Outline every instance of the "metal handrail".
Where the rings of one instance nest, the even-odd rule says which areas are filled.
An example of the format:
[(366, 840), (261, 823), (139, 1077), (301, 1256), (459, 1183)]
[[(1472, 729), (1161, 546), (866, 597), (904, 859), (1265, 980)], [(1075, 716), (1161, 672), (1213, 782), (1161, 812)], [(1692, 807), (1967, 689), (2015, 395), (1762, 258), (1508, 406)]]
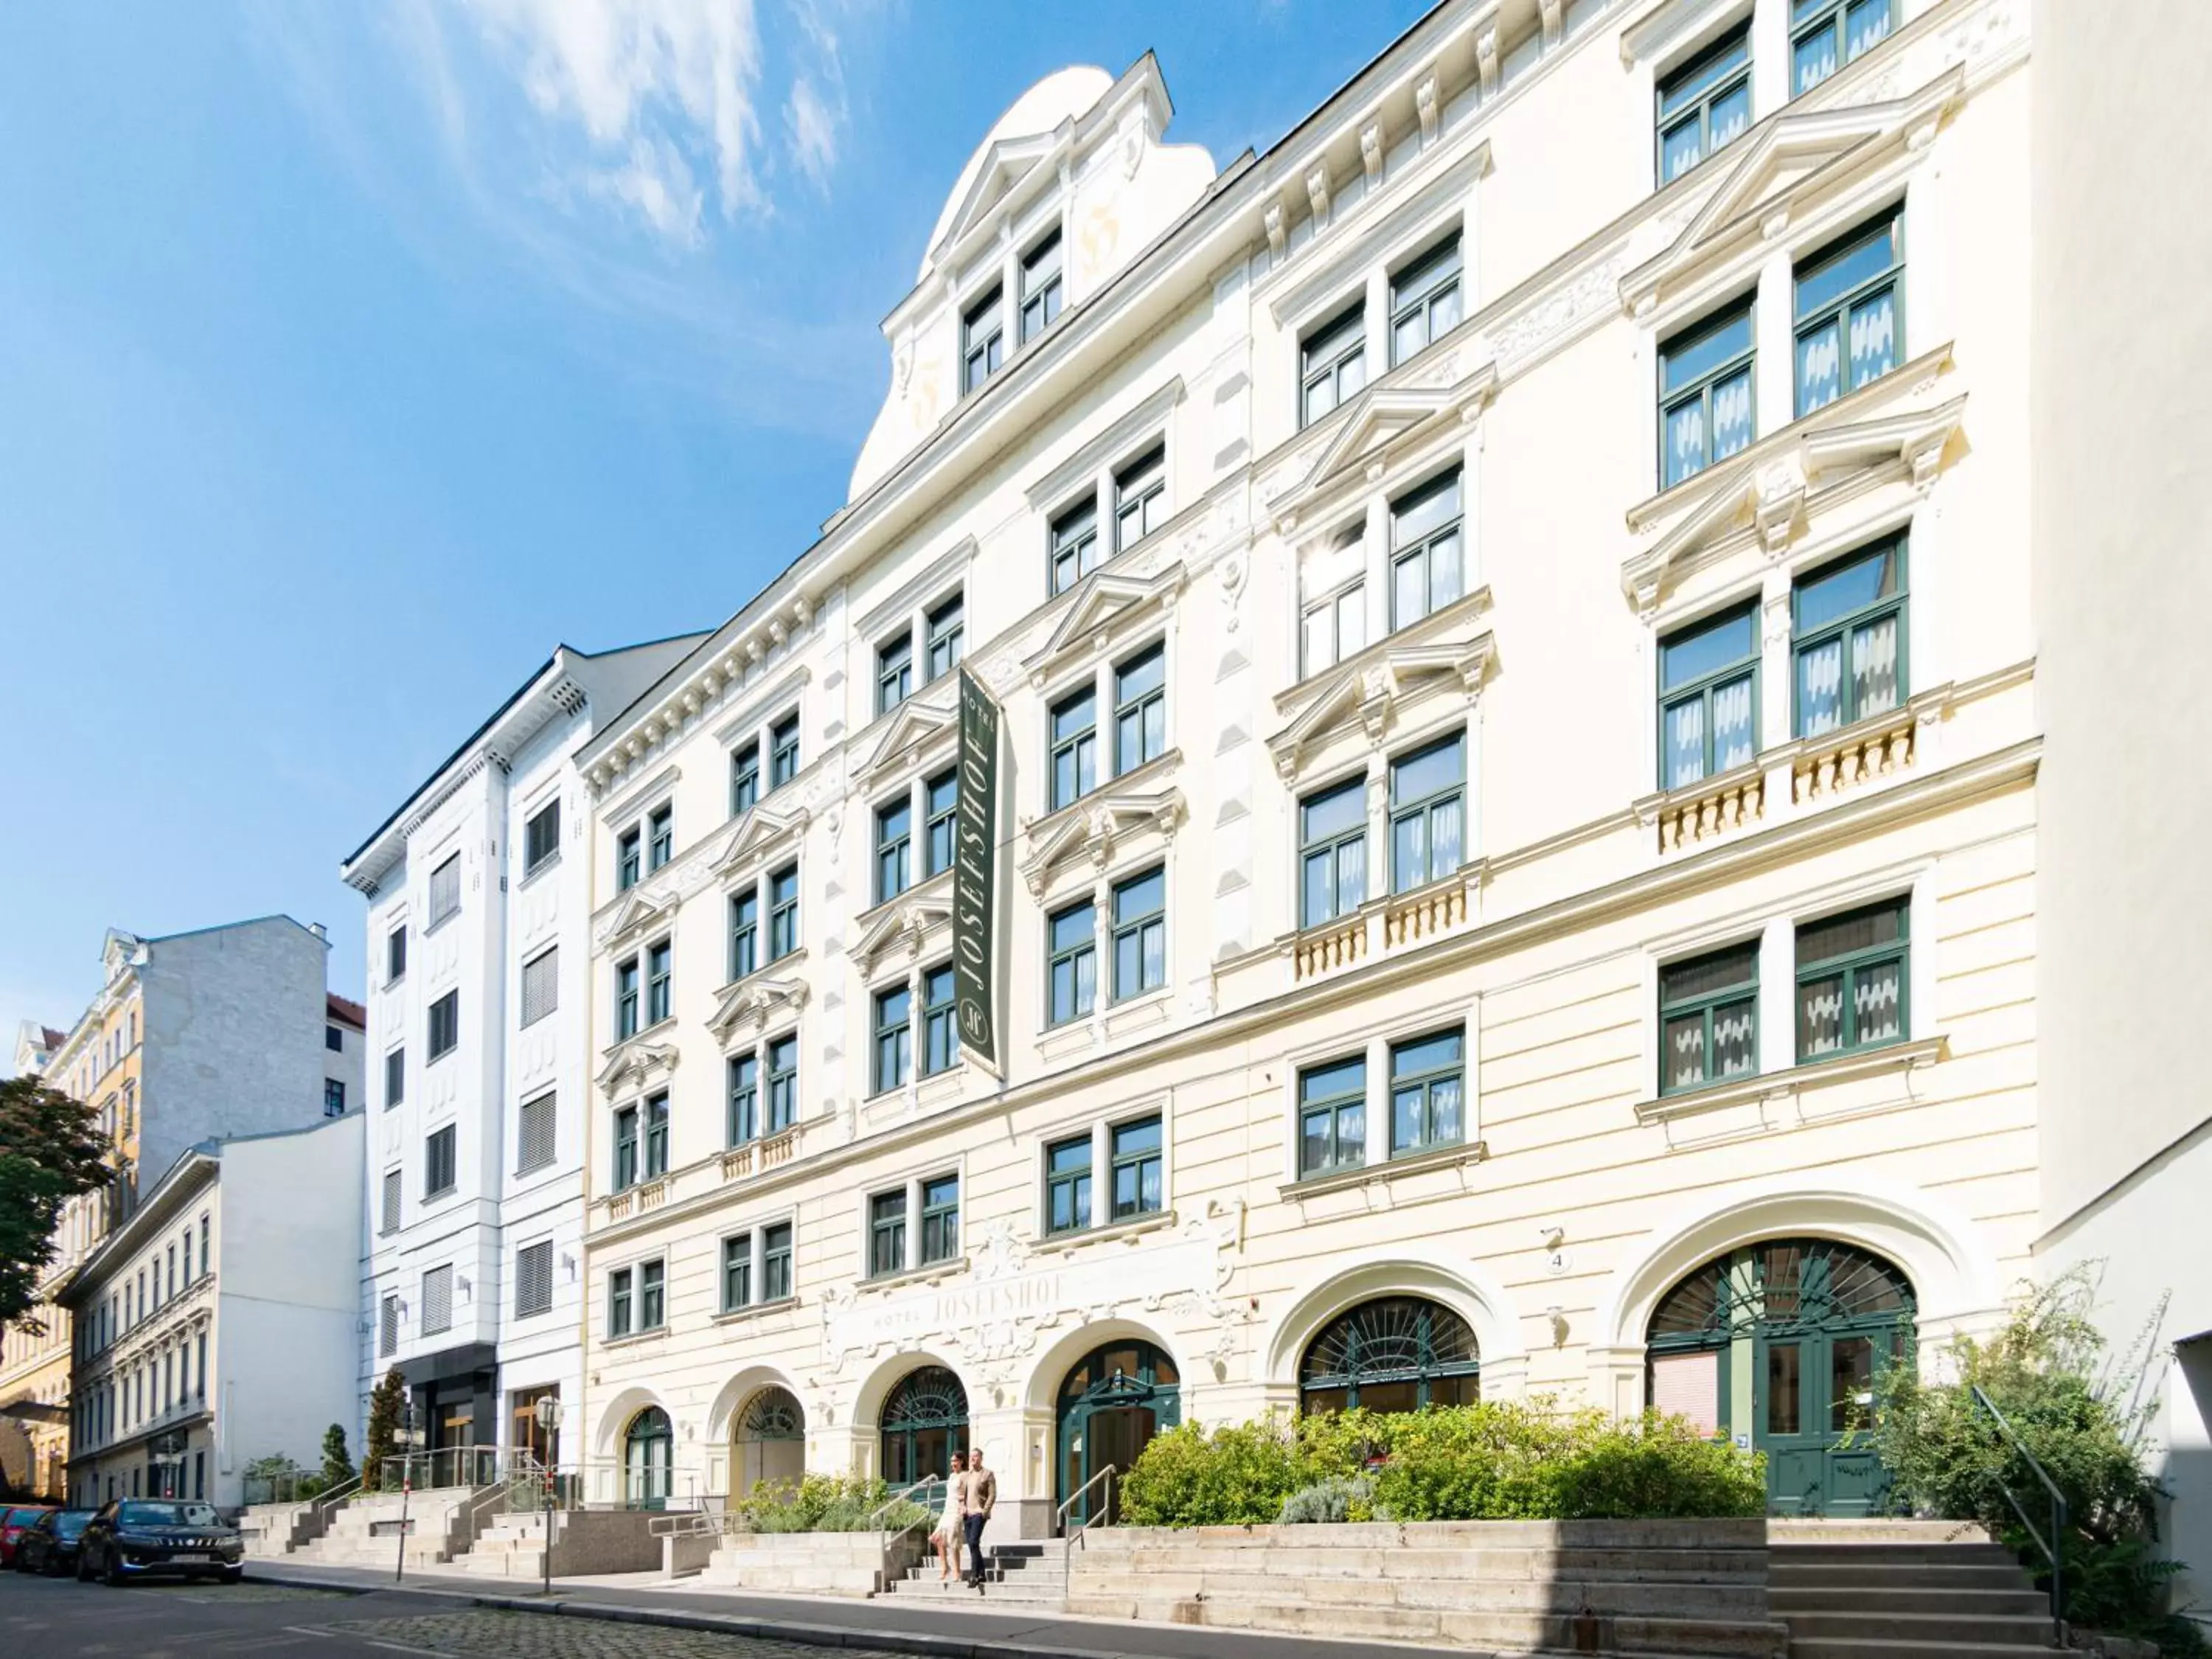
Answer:
[(311, 1512), (319, 1524), (326, 1529), (330, 1514), (338, 1502), (349, 1498), (356, 1493), (362, 1486), (362, 1475), (357, 1472), (355, 1475), (319, 1494), (311, 1501)]
[[(888, 1583), (893, 1549), (898, 1542), (919, 1527), (930, 1524), (942, 1507), (942, 1496), (937, 1510), (914, 1496), (927, 1488), (949, 1489), (945, 1476), (928, 1476), (893, 1495), (869, 1516), (867, 1526), (862, 1530), (874, 1530), (879, 1534), (880, 1570)], [(922, 1516), (894, 1530), (884, 1527), (883, 1521), (900, 1503), (913, 1502), (924, 1511)]]
[(2055, 1633), (2062, 1648), (2066, 1645), (2067, 1630), (2064, 1614), (2064, 1586), (2062, 1553), (2069, 1525), (2069, 1506), (2063, 1493), (2000, 1410), (1978, 1385), (1969, 1385), (1973, 1401), (1990, 1416), (2007, 1441), (2045, 1487), (2050, 1500), (2049, 1537), (2039, 1533), (2018, 1496), (2002, 1480), (1997, 1483), (2024, 1529), (2041, 1551), (2050, 1566), (2050, 1601)]
[(1088, 1518), (1070, 1532), (1065, 1530), (1068, 1516), (1073, 1509), (1096, 1485), (1105, 1482), (1105, 1497), (1098, 1512), (1102, 1516), (1110, 1510), (1112, 1500), (1112, 1481), (1116, 1472), (1114, 1464), (1105, 1465), (1064, 1502), (1059, 1505), (1054, 1523), (1063, 1530), (1063, 1578), (1072, 1574), (1072, 1557), (1073, 1547), (1092, 1525), (1103, 1523)]

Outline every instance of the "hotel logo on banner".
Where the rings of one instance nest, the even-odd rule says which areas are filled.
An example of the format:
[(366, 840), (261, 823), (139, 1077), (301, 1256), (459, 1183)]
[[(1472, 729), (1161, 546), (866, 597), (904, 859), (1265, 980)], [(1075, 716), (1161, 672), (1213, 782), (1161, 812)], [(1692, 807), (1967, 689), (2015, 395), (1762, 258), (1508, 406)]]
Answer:
[(964, 666), (958, 677), (958, 798), (953, 892), (953, 925), (956, 1013), (963, 1048), (994, 1073), (1002, 1073), (1003, 1061), (997, 1042), (994, 946), (998, 851), (995, 836), (997, 784), (1001, 742), (1001, 709)]

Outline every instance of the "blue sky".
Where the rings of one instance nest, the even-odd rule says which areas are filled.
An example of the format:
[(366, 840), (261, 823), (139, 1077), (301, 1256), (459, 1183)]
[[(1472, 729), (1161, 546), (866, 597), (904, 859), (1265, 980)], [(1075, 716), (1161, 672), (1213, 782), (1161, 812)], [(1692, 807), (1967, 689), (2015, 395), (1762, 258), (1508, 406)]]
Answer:
[(1158, 54), (1179, 113), (1170, 137), (1206, 145), (1218, 165), (1272, 143), (1425, 9), (1414, 0), (1186, 0), (1097, 5), (860, 0), (381, 0), (375, 4), (137, 3), (5, 8), (0, 21), (0, 702), (13, 747), (0, 830), (0, 1068), (19, 1018), (67, 1024), (96, 988), (104, 928), (161, 933), (277, 910), (331, 927), (335, 989), (362, 988), (362, 902), (334, 873), (345, 854), (561, 640), (592, 650), (717, 623), (807, 544), (835, 509), (889, 374), (878, 323), (909, 284), (922, 242), (963, 161), (1006, 105), (1052, 69)]

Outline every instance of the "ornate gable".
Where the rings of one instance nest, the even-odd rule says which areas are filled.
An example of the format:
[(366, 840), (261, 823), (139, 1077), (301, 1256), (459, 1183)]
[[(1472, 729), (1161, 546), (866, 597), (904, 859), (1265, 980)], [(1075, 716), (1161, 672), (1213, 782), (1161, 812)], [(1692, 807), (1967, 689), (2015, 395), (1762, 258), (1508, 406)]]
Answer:
[(758, 972), (723, 988), (708, 1025), (720, 1041), (726, 1045), (742, 1031), (763, 1032), (783, 1010), (795, 1018), (810, 996), (807, 981), (791, 972), (804, 958), (803, 951), (779, 960), (776, 973)]
[(1101, 569), (1085, 580), (1045, 643), (1028, 659), (1033, 687), (1040, 687), (1049, 674), (1073, 657), (1104, 650), (1115, 635), (1144, 615), (1171, 609), (1188, 576), (1184, 565), (1178, 562), (1151, 578)]
[(680, 1061), (680, 1052), (673, 1043), (652, 1042), (632, 1037), (611, 1050), (597, 1079), (599, 1087), (608, 1097), (617, 1097), (634, 1089), (641, 1089), (663, 1073), (672, 1073)]
[[(957, 730), (957, 708), (950, 699), (957, 696), (957, 678), (948, 674), (935, 685), (900, 704), (885, 720), (872, 748), (856, 770), (854, 781), (864, 786), (884, 773), (896, 770), (937, 742), (950, 741)], [(946, 702), (942, 706), (936, 701), (940, 687), (945, 688)]]
[(1279, 519), (1293, 516), (1312, 501), (1351, 482), (1377, 483), (1407, 449), (1427, 438), (1443, 418), (1454, 414), (1470, 419), (1496, 390), (1495, 361), (1487, 360), (1474, 373), (1449, 386), (1414, 386), (1386, 381), (1367, 390), (1305, 470), (1268, 501), (1269, 510)]
[(1048, 131), (996, 140), (981, 161), (961, 198), (948, 216), (944, 233), (931, 251), (933, 259), (941, 259), (948, 250), (957, 247), (964, 238), (990, 218), (994, 209), (1059, 143), (1058, 131)]
[(879, 958), (904, 941), (917, 953), (931, 930), (950, 921), (952, 912), (950, 874), (945, 874), (883, 906), (848, 951), (863, 975), (870, 974)]
[(1152, 830), (1170, 839), (1186, 809), (1182, 791), (1171, 787), (1155, 793), (1110, 794), (1080, 803), (1031, 827), (1030, 849), (1020, 867), (1032, 896), (1042, 897), (1054, 872), (1079, 857), (1087, 857), (1093, 866), (1103, 870), (1113, 861), (1117, 844), (1132, 834)]
[(811, 819), (807, 808), (801, 805), (781, 805), (772, 798), (750, 808), (731, 832), (727, 844), (711, 861), (710, 874), (723, 878), (754, 865), (790, 844), (794, 844)]
[(643, 885), (633, 887), (619, 899), (614, 910), (602, 920), (596, 932), (595, 946), (599, 949), (611, 949), (673, 917), (680, 904), (681, 894), (664, 883), (650, 888)]
[(1351, 664), (1329, 681), (1287, 726), (1267, 740), (1279, 777), (1294, 781), (1309, 751), (1323, 738), (1356, 720), (1372, 744), (1382, 742), (1402, 705), (1439, 683), (1457, 684), (1470, 699), (1479, 694), (1494, 658), (1494, 637), (1487, 630), (1468, 640), (1416, 641), (1391, 647)]

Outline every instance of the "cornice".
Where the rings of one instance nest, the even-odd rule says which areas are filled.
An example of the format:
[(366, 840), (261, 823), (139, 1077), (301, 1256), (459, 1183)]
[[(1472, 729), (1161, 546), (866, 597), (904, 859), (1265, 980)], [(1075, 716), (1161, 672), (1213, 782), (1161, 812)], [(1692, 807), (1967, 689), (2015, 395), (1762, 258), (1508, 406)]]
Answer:
[(1164, 614), (1173, 609), (1188, 578), (1184, 565), (1177, 562), (1149, 575), (1102, 568), (1083, 580), (1046, 641), (1024, 662), (1032, 690), (1042, 691), (1049, 679), (1079, 659), (1094, 658), (1108, 650), (1117, 635), (1152, 614)]
[(899, 704), (855, 738), (869, 744), (865, 757), (852, 771), (851, 783), (857, 790), (873, 791), (888, 773), (903, 773), (942, 750), (949, 750), (956, 743), (957, 732), (957, 678), (948, 673)]
[(659, 798), (670, 794), (683, 774), (680, 766), (672, 763), (664, 767), (651, 777), (613, 802), (600, 808), (601, 820), (611, 827), (620, 821), (641, 814), (648, 805), (656, 804)]
[(611, 1098), (631, 1090), (641, 1091), (657, 1078), (672, 1075), (681, 1060), (681, 1049), (664, 1021), (606, 1050), (596, 1081), (603, 1096)]
[(1355, 717), (1371, 745), (1380, 748), (1407, 708), (1436, 684), (1456, 684), (1470, 704), (1478, 699), (1494, 660), (1494, 637), (1487, 630), (1467, 640), (1401, 643), (1336, 676), (1289, 726), (1267, 741), (1278, 775), (1286, 783), (1295, 783), (1311, 750), (1324, 738)]
[[(1291, 328), (1347, 296), (1352, 283), (1364, 283), (1366, 271), (1395, 255), (1386, 237), (1415, 227), (1463, 202), (1469, 189), (1492, 171), (1490, 140), (1486, 137), (1462, 149), (1455, 141), (1424, 153), (1407, 171), (1410, 178), (1428, 174), (1409, 186), (1408, 176), (1390, 180), (1389, 189), (1371, 186), (1356, 203), (1333, 217), (1324, 236), (1337, 244), (1318, 264), (1307, 258), (1292, 259), (1258, 279), (1254, 293), (1279, 328)], [(1365, 235), (1334, 234), (1346, 227), (1365, 228)], [(1457, 148), (1449, 162), (1434, 161)], [(1388, 228), (1367, 222), (1388, 217)]]
[[(1178, 823), (1188, 813), (1183, 793), (1172, 785), (1153, 792), (1115, 787), (1086, 798), (1027, 827), (1029, 850), (1021, 862), (1022, 875), (1033, 897), (1042, 898), (1054, 871), (1079, 857), (1103, 872), (1113, 863), (1119, 842), (1133, 832), (1155, 834), (1171, 843)], [(1154, 767), (1165, 775), (1180, 761), (1180, 751), (1172, 751), (1118, 782), (1138, 782)]]
[(862, 932), (847, 952), (865, 978), (872, 973), (878, 958), (904, 941), (911, 956), (917, 959), (926, 951), (929, 939), (951, 919), (953, 875), (949, 868), (866, 913), (857, 919)]
[(1456, 338), (1431, 349), (1363, 392), (1308, 457), (1297, 456), (1291, 463), (1299, 472), (1267, 498), (1267, 510), (1281, 534), (1291, 534), (1304, 516), (1319, 512), (1349, 487), (1375, 487), (1439, 439), (1477, 420), (1498, 392), (1496, 362), (1484, 354), (1485, 343), (1471, 332), (1455, 331)]
[(804, 946), (725, 987), (717, 994), (717, 1006), (707, 1022), (709, 1030), (726, 1048), (732, 1043), (740, 1030), (749, 1026), (755, 1036), (765, 1035), (772, 1023), (781, 1024), (781, 1016), (787, 1011), (794, 1022), (810, 997), (811, 987), (802, 972), (808, 957)]

